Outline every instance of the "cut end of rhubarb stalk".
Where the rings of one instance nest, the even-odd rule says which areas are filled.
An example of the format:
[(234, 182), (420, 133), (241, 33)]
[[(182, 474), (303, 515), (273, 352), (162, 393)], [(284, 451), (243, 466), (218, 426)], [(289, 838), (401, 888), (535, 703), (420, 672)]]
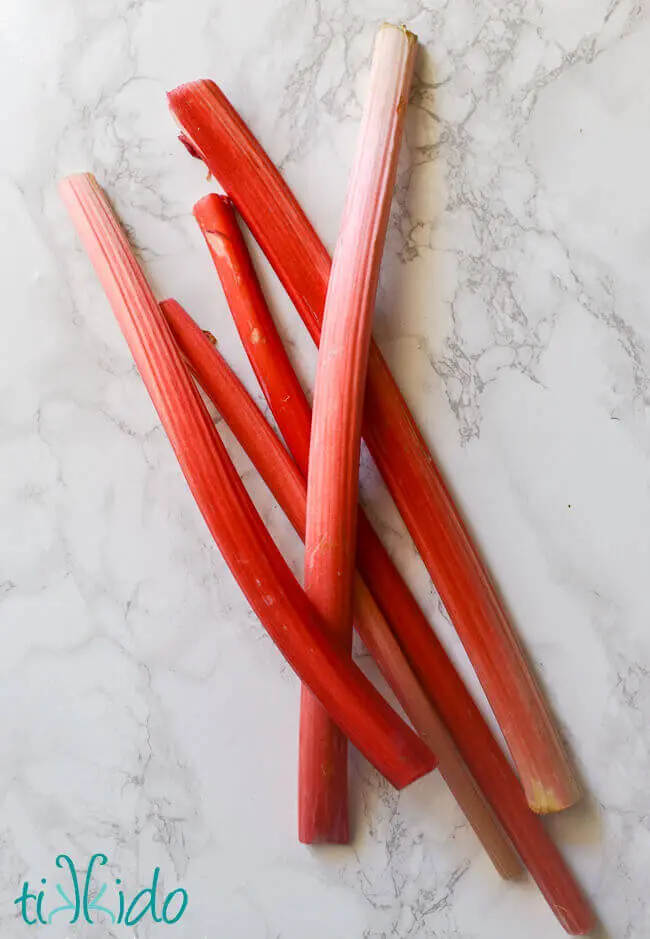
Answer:
[[(228, 261), (231, 253), (223, 242), (229, 239), (227, 229), (230, 215), (235, 210), (230, 198), (213, 192), (198, 201), (193, 208), (193, 213), (202, 231), (211, 251), (224, 261)], [(225, 212), (227, 224), (219, 224)]]
[(226, 195), (215, 193), (210, 193), (203, 197), (196, 202), (193, 208), (193, 213), (199, 224), (203, 220), (214, 220), (214, 212), (219, 210), (220, 205), (232, 210), (234, 208), (232, 200)]
[(567, 781), (562, 788), (549, 788), (537, 780), (527, 778), (525, 788), (527, 800), (531, 810), (538, 814), (548, 814), (561, 811), (574, 805), (582, 796), (582, 791), (576, 778)]
[(239, 283), (241, 279), (241, 273), (235, 269), (235, 260), (231, 243), (233, 239), (234, 207), (230, 199), (226, 196), (214, 193), (210, 193), (197, 202), (193, 208), (193, 214), (202, 232), (214, 262), (221, 275), (225, 268), (235, 283)]
[(380, 25), (380, 30), (387, 29), (391, 29), (400, 30), (410, 43), (417, 43), (418, 39), (417, 35), (406, 27), (404, 24), (394, 24), (386, 21)]
[(181, 85), (167, 93), (168, 104), (173, 118), (181, 129), (178, 138), (190, 155), (205, 162), (207, 162), (204, 154), (198, 144), (193, 138), (189, 130), (184, 126), (181, 115), (186, 104), (195, 105), (203, 99), (209, 100), (216, 94), (220, 94), (218, 87), (212, 80), (204, 79)]

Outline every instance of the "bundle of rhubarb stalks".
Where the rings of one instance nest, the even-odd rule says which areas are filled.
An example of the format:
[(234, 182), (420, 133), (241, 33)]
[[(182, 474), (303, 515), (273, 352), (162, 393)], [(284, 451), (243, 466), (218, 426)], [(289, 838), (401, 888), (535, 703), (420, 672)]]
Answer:
[[(586, 934), (595, 922), (589, 905), (538, 815), (567, 808), (580, 797), (579, 787), (556, 727), (511, 625), (432, 456), (371, 334), (372, 315), (417, 44), (416, 37), (403, 27), (383, 25), (376, 38), (368, 92), (333, 261), (272, 161), (216, 84), (205, 79), (178, 87), (167, 96), (185, 148), (205, 164), (226, 195), (209, 193), (193, 207), (245, 350), (280, 433), (281, 439), (220, 354), (212, 335), (201, 330), (176, 300), (157, 301), (100, 186), (91, 174), (74, 175), (61, 182), (61, 195), (108, 298), (198, 506), (226, 562), (257, 616), (302, 682), (299, 745), (299, 839), (306, 844), (348, 842), (348, 740), (399, 790), (437, 767), (500, 875), (514, 880), (526, 867), (568, 933)], [(509, 748), (514, 770), (374, 529), (357, 503), (361, 434), (382, 475), (469, 656)], [(223, 445), (198, 388), (217, 408), (305, 543), (304, 586), (299, 584), (263, 523)], [(311, 409), (270, 312), (240, 228), (240, 218), (264, 252), (320, 351)], [(354, 627), (401, 705), (409, 724), (389, 705), (351, 659)]]

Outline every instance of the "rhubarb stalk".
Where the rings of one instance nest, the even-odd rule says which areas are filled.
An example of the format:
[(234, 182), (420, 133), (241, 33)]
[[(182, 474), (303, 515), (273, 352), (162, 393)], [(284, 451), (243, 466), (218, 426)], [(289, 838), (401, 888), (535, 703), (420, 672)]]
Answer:
[(388, 705), (346, 655), (334, 645), (258, 515), (225, 450), (144, 275), (134, 257), (124, 233), (94, 177), (88, 174), (69, 177), (61, 183), (61, 195), (79, 236), (93, 264), (196, 501), (225, 560), (263, 625), (303, 682), (308, 685), (341, 728), (377, 768), (397, 787), (402, 787), (430, 771), (434, 764), (432, 753)]
[[(519, 860), (468, 770), (439, 715), (428, 699), (367, 586), (357, 573), (354, 588), (354, 614), (356, 627), (363, 641), (414, 727), (437, 757), (440, 771), (499, 873), (506, 878), (516, 878), (522, 870)], [(261, 475), (299, 535), (304, 538), (307, 489), (305, 479), (253, 400), (210, 340), (176, 301), (167, 299), (160, 305), (177, 342), (197, 380)], [(226, 236), (223, 249), (232, 256), (233, 242)], [(236, 253), (230, 270), (239, 270)], [(246, 307), (245, 288), (239, 293)], [(224, 210), (234, 219), (231, 208), (226, 205)]]
[[(512, 753), (531, 807), (538, 812), (556, 811), (573, 804), (580, 796), (580, 789), (558, 731), (492, 583), (439, 470), (379, 350), (373, 342), (369, 354), (363, 435), (464, 645)], [(330, 267), (328, 253), (279, 172), (220, 89), (212, 81), (198, 81), (178, 87), (168, 95), (170, 107), (182, 129), (181, 139), (193, 155), (202, 159), (230, 197), (281, 280), (315, 342), (319, 342)]]
[[(564, 928), (572, 934), (584, 934), (592, 928), (594, 916), (578, 885), (537, 817), (530, 813), (522, 788), (481, 713), (409, 589), (363, 511), (359, 510), (357, 536), (357, 564), (426, 694), (441, 715), (463, 757), (523, 861)], [(229, 200), (214, 194), (201, 201), (202, 211), (197, 214), (246, 352), (283, 437), (303, 475), (307, 473), (311, 412), (264, 298)], [(273, 479), (285, 475), (289, 481), (294, 477), (283, 468), (285, 461), (281, 456), (275, 469), (262, 470), (264, 458), (268, 463), (270, 447), (260, 447), (261, 434), (253, 417), (240, 406), (225, 419), (275, 493)], [(218, 394), (211, 382), (225, 380), (213, 361), (214, 376), (208, 361), (201, 361), (200, 382), (210, 396)], [(183, 346), (198, 372), (197, 348)], [(182, 331), (188, 317), (179, 313), (174, 319), (174, 327)], [(237, 429), (236, 418), (239, 411), (244, 427)]]
[[(327, 292), (315, 387), (308, 476), (305, 545), (305, 592), (341, 648), (351, 648), (352, 606), (362, 409), (374, 304), (416, 48), (416, 37), (404, 29), (387, 25), (380, 29), (375, 45), (368, 93)], [(301, 699), (299, 773), (299, 838), (306, 843), (348, 843), (347, 775), (347, 740), (308, 688), (303, 686)]]
[[(304, 427), (311, 424), (311, 410), (295, 372), (290, 363), (283, 343), (272, 320), (231, 202), (228, 198), (211, 192), (194, 204), (193, 213), (204, 237), (231, 309), (236, 308), (235, 324), (246, 349), (250, 345), (256, 349), (252, 363), (258, 381), (275, 417), (285, 442), (306, 478), (309, 450), (309, 433), (304, 435)], [(285, 379), (281, 387), (274, 378), (280, 373)], [(279, 370), (274, 368), (274, 362), (282, 362)]]

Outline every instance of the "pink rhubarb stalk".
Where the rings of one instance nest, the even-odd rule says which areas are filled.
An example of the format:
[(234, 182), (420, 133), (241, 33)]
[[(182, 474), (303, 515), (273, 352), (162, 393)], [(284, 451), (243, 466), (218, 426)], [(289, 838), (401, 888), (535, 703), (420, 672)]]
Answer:
[(195, 499), (222, 554), (248, 600), (285, 658), (359, 749), (398, 788), (431, 771), (435, 761), (429, 749), (394, 712), (350, 660), (332, 642), (262, 522), (228, 456), (148, 284), (131, 251), (126, 236), (95, 179), (88, 174), (69, 177), (61, 183), (61, 195), (80, 238), (94, 266)]
[[(305, 546), (305, 592), (341, 649), (350, 648), (352, 632), (352, 604), (355, 552), (361, 422), (368, 355), (377, 284), (416, 49), (416, 37), (404, 29), (387, 25), (380, 28), (375, 45), (369, 88), (328, 287), (315, 386), (308, 477)], [(299, 772), (299, 837), (304, 843), (348, 842), (347, 775), (347, 740), (308, 688), (303, 686), (301, 701)]]

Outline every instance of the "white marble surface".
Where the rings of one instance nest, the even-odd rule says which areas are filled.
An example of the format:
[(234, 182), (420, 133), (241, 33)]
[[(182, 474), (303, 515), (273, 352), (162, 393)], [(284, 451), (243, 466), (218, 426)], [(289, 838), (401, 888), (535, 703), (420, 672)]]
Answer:
[[(384, 18), (405, 22), (423, 42), (383, 275), (376, 333), (453, 486), (547, 685), (592, 796), (584, 806), (549, 825), (596, 903), (608, 936), (641, 939), (649, 934), (650, 500), (650, 363), (648, 167), (650, 163), (650, 20), (645, 0), (376, 0), (355, 4), (325, 0), (109, 0), (4, 0), (0, 6), (0, 266), (3, 300), (0, 316), (0, 673), (0, 920), (3, 937), (26, 935), (13, 903), (24, 879), (52, 875), (54, 857), (65, 850), (82, 864), (93, 851), (105, 851), (133, 894), (159, 863), (166, 887), (187, 888), (190, 907), (176, 927), (140, 926), (136, 935), (248, 939), (420, 939), (424, 936), (545, 939), (562, 934), (534, 887), (500, 884), (436, 774), (397, 796), (359, 759), (353, 764), (357, 838), (352, 849), (306, 850), (295, 839), (297, 686), (231, 581), (190, 498), (106, 303), (56, 198), (56, 178), (79, 169), (95, 171), (134, 234), (159, 295), (174, 294), (211, 330), (250, 388), (254, 388), (190, 210), (207, 188), (204, 171), (176, 143), (163, 92), (183, 80), (210, 75), (220, 82), (277, 160), (330, 247), (334, 241), (359, 119), (374, 28)], [(430, 584), (370, 467), (364, 467), (364, 485), (391, 547), (454, 654), (463, 659)], [(240, 453), (232, 449), (258, 503), (297, 571), (302, 563), (297, 540)], [(271, 278), (268, 286), (306, 381), (313, 375), (314, 355), (298, 319)], [(43, 936), (129, 936), (125, 926), (51, 926)]]

